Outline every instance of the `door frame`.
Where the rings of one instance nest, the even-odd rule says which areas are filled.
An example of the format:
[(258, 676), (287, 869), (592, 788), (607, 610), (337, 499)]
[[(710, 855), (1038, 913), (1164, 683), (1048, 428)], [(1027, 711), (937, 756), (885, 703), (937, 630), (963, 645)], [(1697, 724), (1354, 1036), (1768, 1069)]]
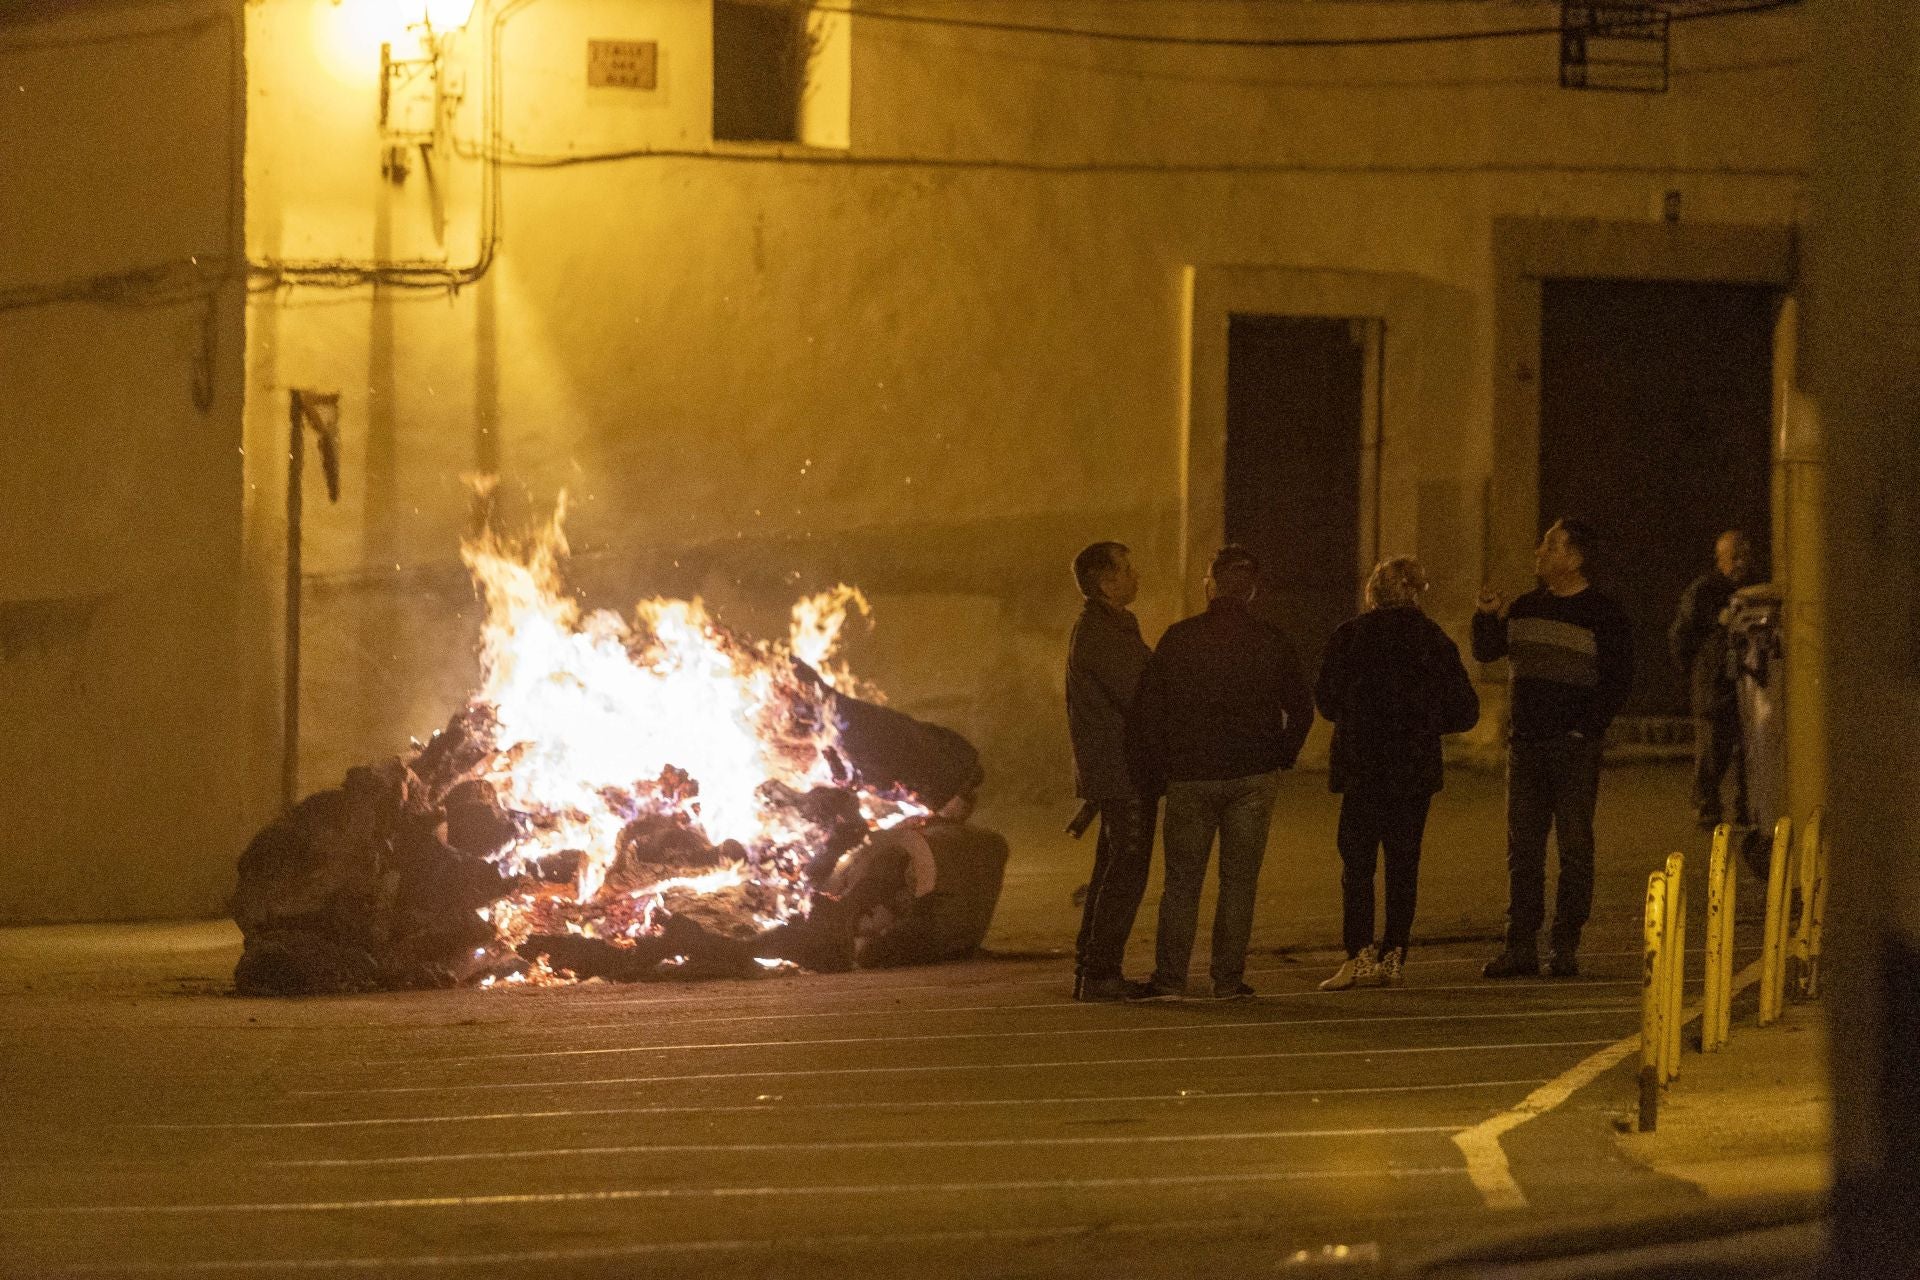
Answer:
[[(1522, 589), (1533, 581), (1532, 552), (1539, 535), (1540, 367), (1543, 281), (1556, 278), (1769, 285), (1789, 293), (1795, 278), (1795, 237), (1791, 227), (1539, 219), (1496, 219), (1493, 224), (1494, 310), (1492, 457), (1489, 469), (1483, 577), (1503, 589)], [(1774, 510), (1778, 529), (1783, 513)]]
[(1183, 348), (1178, 530), (1182, 604), (1189, 613), (1203, 606), (1207, 563), (1225, 538), (1228, 324), (1234, 313), (1345, 319), (1366, 323), (1370, 338), (1363, 391), (1360, 548), (1362, 576), (1377, 556), (1392, 548), (1412, 552), (1417, 545), (1417, 489), (1423, 478), (1462, 475), (1471, 341), (1471, 301), (1464, 292), (1414, 275), (1249, 265), (1188, 266), (1184, 271)]

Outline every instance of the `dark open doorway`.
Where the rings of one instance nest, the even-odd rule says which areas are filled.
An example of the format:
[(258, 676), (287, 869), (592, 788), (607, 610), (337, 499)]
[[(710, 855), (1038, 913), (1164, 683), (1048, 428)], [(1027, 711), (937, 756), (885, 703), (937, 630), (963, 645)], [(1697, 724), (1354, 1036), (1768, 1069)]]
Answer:
[(1237, 314), (1229, 318), (1225, 501), (1225, 525), (1227, 540), (1247, 545), (1262, 562), (1264, 583), (1255, 608), (1294, 640), (1310, 670), (1332, 630), (1355, 611), (1361, 572), (1363, 510), (1371, 509), (1363, 493), (1368, 323), (1340, 318)]
[(1666, 657), (1665, 631), (1687, 582), (1710, 566), (1713, 540), (1725, 528), (1745, 528), (1763, 561), (1770, 541), (1771, 360), (1778, 292), (1770, 287), (1707, 283), (1569, 279), (1544, 281), (1542, 299), (1539, 493), (1542, 523), (1564, 514), (1579, 514), (1598, 524), (1607, 549), (1601, 579), (1635, 621), (1636, 679), (1628, 714), (1654, 717), (1686, 714), (1685, 687)]

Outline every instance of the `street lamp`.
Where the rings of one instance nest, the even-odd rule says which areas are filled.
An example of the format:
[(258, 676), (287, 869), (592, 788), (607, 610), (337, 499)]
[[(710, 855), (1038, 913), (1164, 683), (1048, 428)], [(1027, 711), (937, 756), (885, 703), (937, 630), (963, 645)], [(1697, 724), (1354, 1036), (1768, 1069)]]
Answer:
[[(449, 92), (444, 73), (445, 42), (452, 33), (465, 27), (472, 14), (475, 0), (417, 0), (401, 9), (409, 17), (405, 29), (416, 37), (419, 51), (415, 57), (394, 57), (392, 41), (382, 41), (379, 86), (379, 125), (382, 135), (382, 172), (395, 183), (404, 179), (409, 171), (408, 154), (414, 144), (422, 148), (424, 157), (441, 133), (447, 101), (460, 97), (458, 90)], [(400, 114), (393, 105), (396, 93), (425, 80), (428, 118), (424, 129), (415, 121), (412, 127), (395, 123)]]

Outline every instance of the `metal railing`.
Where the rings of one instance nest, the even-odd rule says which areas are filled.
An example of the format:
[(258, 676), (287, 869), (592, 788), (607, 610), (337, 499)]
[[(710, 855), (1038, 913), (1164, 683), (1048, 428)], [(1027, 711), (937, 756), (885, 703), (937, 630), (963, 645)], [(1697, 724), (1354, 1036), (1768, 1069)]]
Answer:
[[(1820, 993), (1822, 941), (1827, 893), (1827, 850), (1821, 809), (1810, 813), (1796, 847), (1791, 819), (1782, 816), (1773, 830), (1759, 973), (1758, 1026), (1768, 1026), (1779, 1019), (1789, 989), (1797, 1000), (1815, 999)], [(1688, 1019), (1683, 1000), (1688, 906), (1683, 855), (1675, 851), (1649, 879), (1643, 919), (1643, 1016), (1638, 1129), (1654, 1131), (1661, 1093), (1679, 1074), (1682, 1024)], [(1714, 832), (1708, 865), (1704, 988), (1701, 1006), (1700, 1051), (1715, 1052), (1728, 1044), (1735, 987), (1734, 936), (1737, 879), (1732, 827), (1722, 824)]]
[(1820, 987), (1820, 969), (1827, 888), (1827, 850), (1822, 811), (1817, 807), (1809, 816), (1796, 846), (1787, 818), (1776, 824), (1770, 867), (1760, 997), (1759, 1025), (1769, 1025), (1779, 1019), (1790, 989), (1796, 999), (1817, 999)]

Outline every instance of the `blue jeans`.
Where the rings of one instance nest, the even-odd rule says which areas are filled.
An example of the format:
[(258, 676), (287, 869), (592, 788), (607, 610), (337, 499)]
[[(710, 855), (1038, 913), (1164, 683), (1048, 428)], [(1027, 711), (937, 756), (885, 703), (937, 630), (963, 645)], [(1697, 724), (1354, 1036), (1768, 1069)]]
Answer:
[(1167, 787), (1163, 833), (1164, 886), (1159, 908), (1154, 985), (1173, 988), (1184, 987), (1196, 933), (1201, 891), (1216, 834), (1219, 838), (1219, 888), (1212, 934), (1211, 976), (1216, 987), (1234, 985), (1242, 979), (1252, 924), (1258, 875), (1264, 856), (1278, 785), (1278, 771), (1234, 779), (1173, 782)]

